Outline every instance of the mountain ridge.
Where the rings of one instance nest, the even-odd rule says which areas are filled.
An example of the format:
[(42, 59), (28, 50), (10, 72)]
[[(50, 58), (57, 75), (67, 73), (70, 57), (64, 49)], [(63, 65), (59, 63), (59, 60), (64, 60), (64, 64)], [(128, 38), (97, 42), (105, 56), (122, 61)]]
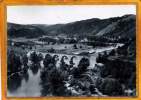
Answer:
[[(124, 37), (126, 36), (133, 37), (135, 36), (136, 28), (136, 15), (128, 14), (130, 15), (126, 15), (119, 17), (113, 17), (105, 19), (103, 19), (95, 18), (78, 21), (73, 22), (65, 24), (45, 25), (47, 24), (30, 24), (24, 25), (12, 23), (7, 23), (8, 25), (8, 36), (13, 37), (26, 37), (30, 38), (39, 37), (45, 35), (59, 36), (57, 35), (62, 34), (69, 36), (85, 36), (89, 35), (100, 36), (120, 36)], [(127, 35), (128, 34), (130, 35)]]

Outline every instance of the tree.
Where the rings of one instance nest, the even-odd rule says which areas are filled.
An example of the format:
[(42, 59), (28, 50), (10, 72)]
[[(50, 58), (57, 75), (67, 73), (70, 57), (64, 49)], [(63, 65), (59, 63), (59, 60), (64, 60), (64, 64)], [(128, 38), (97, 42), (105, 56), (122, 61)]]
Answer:
[(123, 90), (122, 86), (119, 82), (119, 81), (113, 78), (104, 78), (106, 79), (102, 79), (104, 80), (100, 82), (102, 83), (100, 83), (98, 88), (103, 94), (111, 96), (123, 96)]
[(88, 58), (83, 57), (80, 61), (78, 65), (78, 68), (83, 70), (87, 69), (90, 64), (90, 62)]
[[(54, 96), (69, 96), (69, 93), (65, 85), (65, 82), (64, 81), (66, 76), (63, 74), (62, 75), (62, 71), (57, 69), (58, 68), (54, 68), (50, 70), (48, 74), (48, 77), (46, 77), (47, 81), (46, 79), (46, 84), (42, 85), (42, 90), (41, 91), (43, 96), (45, 96), (49, 94), (53, 95)], [(43, 81), (42, 83), (44, 83)]]
[(69, 65), (65, 63), (65, 59), (69, 59), (68, 58), (67, 56), (62, 56), (61, 60), (60, 61), (60, 66), (61, 70), (65, 71), (66, 70), (67, 72)]
[(52, 63), (52, 56), (50, 54), (46, 54), (44, 59), (43, 62), (45, 68), (48, 68), (49, 64)]
[(84, 57), (80, 60), (80, 61), (77, 68), (73, 68), (71, 72), (72, 73), (74, 77), (79, 77), (80, 76), (87, 71), (87, 69), (90, 64), (89, 59)]
[(52, 58), (52, 62), (55, 67), (58, 60), (59, 60), (59, 56), (58, 55), (54, 55)]
[(31, 60), (33, 64), (38, 64), (39, 62), (40, 61), (38, 56), (36, 52), (35, 51), (31, 53), (30, 56), (30, 60)]
[(116, 52), (114, 48), (112, 51), (111, 49), (111, 53), (110, 51), (109, 55), (114, 56), (115, 56)]
[(78, 49), (76, 44), (74, 44), (73, 47), (74, 49)]
[(26, 73), (29, 67), (28, 66), (28, 58), (26, 54), (25, 53), (22, 57), (22, 63), (24, 66), (23, 71), (24, 69), (25, 74)]
[(28, 60), (28, 58), (26, 54), (25, 53), (22, 57), (22, 62), (24, 66), (27, 66)]
[(43, 59), (43, 57), (42, 53), (40, 53), (38, 54), (39, 60), (40, 61), (44, 60)]
[(70, 64), (70, 68), (73, 68), (74, 64), (75, 64), (73, 60), (75, 57), (76, 59), (76, 56), (72, 56), (69, 62)]
[(8, 74), (20, 71), (21, 70), (21, 66), (22, 64), (20, 58), (20, 56), (16, 55), (14, 51), (12, 50), (11, 50), (8, 55)]

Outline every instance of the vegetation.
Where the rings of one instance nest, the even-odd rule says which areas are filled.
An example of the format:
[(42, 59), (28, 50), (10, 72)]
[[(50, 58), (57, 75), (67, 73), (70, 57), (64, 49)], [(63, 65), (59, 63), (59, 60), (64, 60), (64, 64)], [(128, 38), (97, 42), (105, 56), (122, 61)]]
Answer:
[[(43, 26), (37, 25), (16, 25), (12, 23), (8, 24), (8, 33), (9, 37), (21, 37), (25, 36), (27, 40), (22, 42), (9, 40), (8, 43), (9, 45), (7, 54), (8, 54), (7, 60), (8, 78), (8, 88), (11, 92), (15, 90), (21, 85), (21, 81), (23, 77), (28, 81), (28, 71), (31, 70), (34, 76), (40, 71), (39, 76), (40, 74), (41, 95), (44, 96), (136, 96), (136, 63), (135, 33), (135, 16), (133, 15), (127, 15), (125, 16), (106, 19), (92, 19), (70, 23), (62, 25)], [(91, 54), (82, 50), (96, 49), (98, 47), (108, 47), (113, 45), (114, 49), (110, 51), (106, 51), (99, 53), (96, 59), (96, 64), (93, 68), (89, 69), (90, 63), (89, 57)], [(69, 59), (65, 54), (70, 54), (77, 51), (83, 51), (76, 55), (83, 56), (78, 63), (78, 65), (75, 64), (74, 61), (75, 56), (73, 56)], [(58, 55), (51, 53), (59, 53), (57, 52), (64, 54), (60, 59)], [(116, 47), (117, 42), (123, 44), (123, 46)], [(27, 38), (37, 38), (30, 41), (29, 42)], [(64, 48), (58, 49), (61, 43)], [(46, 52), (45, 56), (43, 56), (42, 52)], [(127, 92), (131, 89), (131, 93)], [(46, 34), (48, 36), (42, 36)], [(16, 84), (15, 81), (19, 81)], [(84, 46), (80, 44), (84, 44), (85, 48)], [(57, 45), (57, 50), (55, 47)], [(12, 86), (13, 82), (15, 84)], [(63, 44), (70, 44), (66, 45)]]

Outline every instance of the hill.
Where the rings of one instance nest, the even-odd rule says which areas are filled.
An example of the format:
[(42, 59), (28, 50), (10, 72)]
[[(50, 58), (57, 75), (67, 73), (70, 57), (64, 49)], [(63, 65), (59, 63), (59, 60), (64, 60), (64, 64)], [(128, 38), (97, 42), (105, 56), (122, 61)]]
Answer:
[(136, 16), (134, 15), (125, 15), (121, 17), (116, 17), (105, 19), (94, 18), (85, 20), (78, 21), (70, 23), (65, 24), (47, 25), (43, 24), (25, 25), (16, 24), (12, 23), (8, 23), (8, 36), (13, 37), (29, 37), (27, 38), (39, 37), (43, 35), (49, 35), (54, 36), (58, 35), (63, 34), (67, 36), (103, 36), (112, 36), (119, 37), (117, 36), (126, 37), (135, 37), (136, 27)]

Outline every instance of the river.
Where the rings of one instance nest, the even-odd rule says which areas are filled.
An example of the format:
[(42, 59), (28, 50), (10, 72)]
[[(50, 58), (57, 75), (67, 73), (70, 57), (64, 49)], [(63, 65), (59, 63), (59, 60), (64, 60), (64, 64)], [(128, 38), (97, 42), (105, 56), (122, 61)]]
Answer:
[[(8, 89), (7, 94), (8, 97), (40, 97), (41, 95), (41, 91), (42, 87), (40, 83), (41, 83), (40, 74), (41, 74), (41, 70), (39, 69), (38, 71), (38, 68), (36, 73), (34, 72), (30, 69), (28, 69), (28, 71), (25, 75), (21, 77), (19, 76), (15, 76), (11, 77), (11, 80), (10, 80)], [(94, 67), (96, 62), (96, 58), (99, 52), (101, 52), (114, 49), (117, 47), (105, 47), (107, 48), (102, 48), (96, 49), (95, 53), (94, 53), (89, 56), (88, 57), (90, 61), (90, 65), (89, 68), (93, 68)], [(75, 65), (73, 66), (77, 66), (79, 62), (82, 57), (83, 56), (76, 56), (76, 58), (74, 59)], [(69, 63), (69, 61), (72, 56), (73, 55), (65, 55), (69, 58), (66, 61), (66, 63)], [(61, 57), (65, 54), (56, 54), (59, 55), (59, 59), (61, 59)], [(41, 62), (41, 67), (43, 67), (42, 60)], [(57, 66), (59, 66), (59, 62), (61, 61), (58, 61), (57, 64)], [(44, 57), (46, 53), (43, 53)], [(53, 55), (55, 54), (50, 54)]]

